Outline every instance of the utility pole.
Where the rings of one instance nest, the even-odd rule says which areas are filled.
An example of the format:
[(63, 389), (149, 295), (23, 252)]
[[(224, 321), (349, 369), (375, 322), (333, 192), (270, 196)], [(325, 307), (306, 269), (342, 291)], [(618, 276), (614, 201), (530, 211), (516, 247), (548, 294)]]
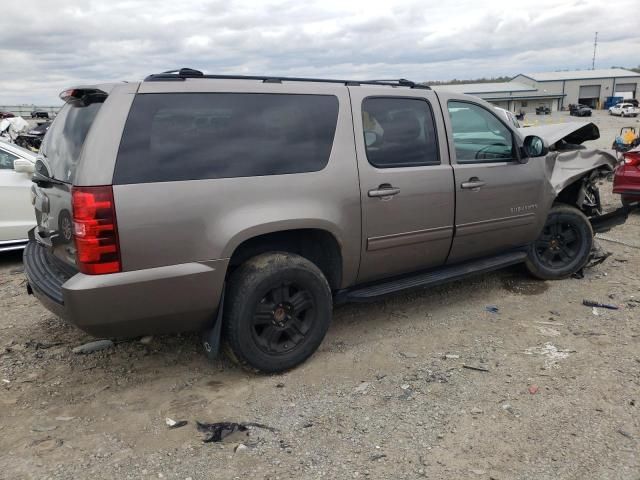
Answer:
[(594, 47), (592, 63), (592, 70), (595, 70), (595, 65), (596, 53), (597, 45), (598, 33), (597, 31), (595, 32)]

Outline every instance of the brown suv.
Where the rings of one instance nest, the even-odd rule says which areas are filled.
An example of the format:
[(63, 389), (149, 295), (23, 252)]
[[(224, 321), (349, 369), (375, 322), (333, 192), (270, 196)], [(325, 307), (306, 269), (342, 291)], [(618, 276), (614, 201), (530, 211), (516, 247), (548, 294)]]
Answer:
[(36, 165), (33, 192), (37, 221), (24, 256), (29, 288), (50, 310), (96, 336), (127, 336), (195, 330), (205, 332), (205, 347), (215, 355), (220, 337), (237, 362), (267, 372), (283, 371), (302, 362), (318, 348), (329, 326), (334, 303), (372, 300), (407, 288), (422, 287), (523, 262), (536, 278), (564, 278), (583, 267), (591, 250), (594, 227), (600, 219), (595, 178), (612, 167), (608, 160), (562, 163), (568, 175), (557, 176), (553, 165), (561, 163), (537, 136), (524, 137), (497, 115), (493, 106), (477, 98), (439, 91), (407, 81), (369, 82), (284, 78), (215, 76), (186, 69), (148, 76), (143, 82), (82, 86), (61, 93), (66, 104), (47, 133)]

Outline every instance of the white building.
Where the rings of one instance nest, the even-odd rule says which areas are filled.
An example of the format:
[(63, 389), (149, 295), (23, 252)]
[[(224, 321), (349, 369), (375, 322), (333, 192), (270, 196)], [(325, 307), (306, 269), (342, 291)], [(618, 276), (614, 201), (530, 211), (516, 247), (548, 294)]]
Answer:
[(601, 69), (597, 70), (589, 70), (531, 73), (517, 74), (510, 82), (448, 85), (433, 87), (477, 96), (514, 112), (524, 111), (529, 113), (534, 112), (536, 107), (545, 106), (554, 111), (568, 108), (569, 104), (581, 103), (596, 108), (603, 108), (608, 97), (636, 98), (640, 92), (640, 74), (622, 69)]

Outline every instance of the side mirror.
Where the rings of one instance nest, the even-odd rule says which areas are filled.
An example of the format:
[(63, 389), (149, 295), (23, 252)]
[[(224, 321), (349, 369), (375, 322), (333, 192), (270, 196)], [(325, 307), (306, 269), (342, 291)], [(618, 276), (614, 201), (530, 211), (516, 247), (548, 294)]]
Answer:
[(16, 159), (14, 162), (14, 171), (20, 173), (24, 173), (33, 174), (35, 170), (35, 165), (31, 161), (24, 159)]
[(548, 153), (548, 149), (544, 142), (542, 138), (534, 135), (529, 135), (524, 139), (524, 143), (523, 148), (526, 156), (531, 158), (536, 157), (544, 156)]

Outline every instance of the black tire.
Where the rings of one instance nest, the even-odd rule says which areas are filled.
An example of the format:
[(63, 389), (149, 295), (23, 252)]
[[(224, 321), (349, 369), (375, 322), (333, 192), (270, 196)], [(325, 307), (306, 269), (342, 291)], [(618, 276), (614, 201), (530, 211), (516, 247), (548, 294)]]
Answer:
[(525, 264), (530, 273), (537, 278), (545, 280), (552, 280), (565, 278), (579, 271), (587, 263), (593, 244), (593, 229), (586, 215), (576, 208), (568, 205), (558, 204), (551, 209), (544, 227), (538, 239), (530, 247)]
[(295, 254), (276, 252), (259, 255), (245, 262), (230, 276), (225, 299), (223, 319), (223, 340), (226, 351), (231, 359), (240, 365), (268, 373), (274, 373), (288, 370), (302, 363), (315, 352), (321, 343), (329, 327), (332, 315), (332, 295), (328, 282), (318, 267), (308, 260)]

